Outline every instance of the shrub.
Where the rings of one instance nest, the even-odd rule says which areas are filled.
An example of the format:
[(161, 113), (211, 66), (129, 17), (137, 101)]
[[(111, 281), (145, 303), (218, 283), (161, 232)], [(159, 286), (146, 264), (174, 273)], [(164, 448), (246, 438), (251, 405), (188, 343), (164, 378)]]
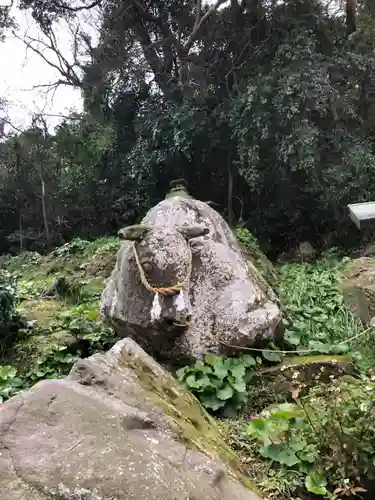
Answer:
[[(284, 337), (291, 349), (308, 349), (318, 354), (343, 354), (353, 350), (353, 338), (359, 338), (366, 341), (361, 335), (363, 328), (358, 319), (346, 308), (342, 294), (339, 289), (339, 284), (342, 279), (342, 261), (330, 258), (326, 258), (315, 264), (286, 264), (280, 267), (281, 278), (278, 291), (282, 303), (287, 313), (287, 317), (284, 322), (286, 328)], [(355, 356), (359, 356), (358, 348)], [(347, 343), (348, 338), (352, 341)]]
[(11, 278), (10, 274), (4, 272), (0, 272), (0, 335), (10, 328), (19, 321), (19, 316), (16, 310), (17, 298), (16, 291), (16, 287)]
[(0, 365), (0, 403), (14, 395), (22, 389), (22, 380), (17, 377), (17, 371), (14, 367), (7, 365), (4, 366)]
[(248, 397), (246, 384), (250, 381), (253, 371), (257, 364), (262, 362), (261, 358), (254, 359), (252, 356), (246, 354), (235, 358), (223, 358), (212, 353), (207, 353), (203, 361), (199, 361), (192, 365), (183, 367), (176, 372), (177, 377), (191, 392), (195, 394), (205, 408), (214, 411), (221, 409), (239, 409), (246, 401)]
[(67, 256), (68, 255), (72, 255), (83, 252), (90, 244), (90, 242), (86, 240), (84, 240), (80, 238), (74, 238), (73, 240), (63, 245), (55, 250), (54, 249), (53, 255), (57, 257)]
[(345, 376), (341, 380), (333, 381), (330, 386), (317, 386), (305, 397), (295, 403), (285, 403), (268, 408), (250, 422), (247, 427), (247, 433), (250, 439), (259, 443), (258, 453), (262, 459), (268, 461), (271, 469), (285, 468), (295, 477), (297, 473), (300, 478), (299, 485), (300, 489), (304, 488), (314, 494), (331, 500), (364, 492), (360, 482), (364, 478), (375, 479), (375, 456), (374, 399), (375, 383), (367, 379), (357, 380)]

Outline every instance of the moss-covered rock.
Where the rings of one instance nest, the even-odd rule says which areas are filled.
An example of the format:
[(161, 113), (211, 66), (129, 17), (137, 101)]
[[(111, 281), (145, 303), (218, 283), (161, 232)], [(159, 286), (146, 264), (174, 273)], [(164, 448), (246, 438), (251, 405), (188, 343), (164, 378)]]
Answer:
[[(6, 500), (45, 500), (49, 498), (85, 498), (127, 500), (173, 500), (180, 498), (207, 500), (260, 500), (235, 453), (223, 440), (219, 428), (194, 398), (169, 374), (130, 339), (119, 341), (106, 355), (99, 354), (78, 362), (68, 377), (62, 380), (44, 381), (0, 406), (0, 425), (3, 452), (0, 458), (0, 491), (6, 492)], [(74, 494), (81, 489), (87, 496), (80, 497)]]
[(340, 288), (343, 294), (346, 306), (354, 314), (367, 326), (375, 315), (375, 258), (362, 257), (348, 262), (344, 270), (344, 278), (341, 283)]
[(292, 401), (296, 396), (305, 395), (313, 387), (321, 383), (325, 384), (330, 382), (345, 375), (350, 375), (354, 374), (354, 367), (350, 356), (315, 355), (313, 356), (298, 356), (285, 358), (283, 362), (275, 366), (260, 371), (254, 378), (252, 382), (252, 389), (251, 410), (287, 400)]
[(279, 281), (279, 274), (274, 266), (261, 249), (257, 240), (250, 232), (249, 230), (243, 228), (239, 228), (234, 232), (245, 254), (269, 285), (273, 285)]
[[(50, 352), (53, 345), (57, 349), (66, 346), (69, 352), (75, 354), (77, 350), (82, 349), (81, 337), (88, 334), (95, 337), (91, 344), (100, 344), (100, 334), (98, 327), (99, 300), (105, 281), (109, 276), (115, 261), (119, 242), (117, 237), (104, 238), (91, 242), (77, 239), (45, 256), (32, 252), (27, 252), (11, 257), (2, 257), (1, 262), (3, 266), (11, 275), (17, 284), (18, 311), (30, 327), (21, 335), (15, 336), (7, 348), (0, 353), (0, 365), (10, 364), (17, 368), (19, 374), (24, 374), (30, 371), (37, 371), (38, 363), (46, 357), (46, 351)], [(108, 337), (101, 343), (108, 346)], [(79, 305), (83, 311), (76, 310)]]

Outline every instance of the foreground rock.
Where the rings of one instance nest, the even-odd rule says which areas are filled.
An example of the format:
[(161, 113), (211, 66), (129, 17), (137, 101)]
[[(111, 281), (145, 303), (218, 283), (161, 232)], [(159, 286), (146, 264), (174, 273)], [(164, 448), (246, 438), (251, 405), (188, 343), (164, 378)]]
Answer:
[(225, 353), (229, 349), (228, 345), (248, 346), (274, 338), (281, 318), (281, 312), (273, 297), (271, 289), (265, 290), (264, 281), (251, 263), (247, 261), (237, 241), (229, 227), (220, 215), (208, 205), (189, 196), (183, 187), (172, 191), (167, 198), (149, 211), (139, 226), (131, 226), (120, 231), (120, 236), (126, 240), (119, 252), (116, 266), (102, 296), (102, 314), (121, 336), (131, 336), (147, 350), (156, 356), (171, 359), (177, 363), (201, 359), (207, 351)]
[(96, 355), (77, 363), (67, 379), (44, 381), (0, 406), (0, 484), (1, 500), (174, 500), (261, 500), (249, 488), (251, 483), (241, 473), (237, 458), (222, 440), (214, 422), (191, 395), (184, 390), (173, 377), (166, 372), (129, 338), (119, 342), (105, 355)]

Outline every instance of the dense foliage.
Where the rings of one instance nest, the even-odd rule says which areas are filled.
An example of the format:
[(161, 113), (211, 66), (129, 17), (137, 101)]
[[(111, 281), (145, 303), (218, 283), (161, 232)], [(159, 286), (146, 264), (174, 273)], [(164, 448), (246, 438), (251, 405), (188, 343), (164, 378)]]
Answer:
[[(336, 10), (317, 0), (288, 0), (284, 2), (245, 0), (220, 0), (209, 5), (193, 0), (22, 0), (18, 6), (31, 12), (48, 44), (60, 55), (54, 32), (57, 21), (66, 20), (73, 25), (81, 13), (95, 10), (99, 35), (95, 43), (77, 22), (72, 64), (58, 56), (61, 76), (58, 83), (81, 89), (85, 112), (64, 117), (52, 133), (43, 116), (35, 116), (27, 130), (12, 130), (0, 142), (0, 253), (33, 250), (11, 259), (0, 257), (0, 267), (7, 268), (18, 281), (17, 293), (8, 276), (0, 277), (0, 333), (12, 339), (12, 349), (3, 346), (0, 368), (0, 402), (42, 379), (65, 375), (77, 359), (110, 347), (117, 338), (98, 318), (98, 301), (104, 280), (112, 268), (118, 242), (114, 239), (91, 242), (98, 236), (114, 234), (121, 225), (136, 222), (150, 205), (163, 198), (172, 178), (185, 178), (194, 197), (212, 201), (232, 226), (237, 225), (239, 239), (249, 250), (259, 249), (245, 228), (249, 228), (264, 248), (278, 253), (303, 240), (309, 240), (317, 247), (358, 244), (359, 235), (347, 216), (346, 203), (375, 199), (375, 132), (374, 123), (375, 29), (372, 3), (358, 3), (356, 12)], [(210, 411), (250, 414), (261, 408), (256, 420), (242, 422), (243, 435), (234, 433), (245, 463), (255, 464), (251, 473), (267, 498), (290, 499), (310, 493), (329, 499), (362, 494), (362, 479), (374, 472), (373, 383), (366, 375), (366, 369), (374, 364), (371, 336), (345, 308), (337, 287), (342, 263), (328, 258), (316, 265), (284, 265), (276, 274), (265, 259), (256, 263), (278, 292), (286, 313), (285, 349), (300, 354), (340, 354), (350, 352), (363, 379), (316, 386), (306, 398), (297, 385), (292, 394), (278, 393), (274, 406), (267, 408), (273, 394), (269, 385), (262, 400), (263, 383), (248, 384), (280, 360), (280, 353), (265, 349), (225, 359), (208, 354), (203, 362), (181, 369), (177, 375)], [(35, 317), (23, 329), (13, 328), (18, 298), (26, 317)], [(8, 8), (0, 8), (0, 38), (12, 24)], [(58, 246), (47, 258), (39, 255)]]
[(105, 278), (109, 275), (113, 266), (118, 246), (117, 238), (105, 238), (90, 242), (78, 238), (58, 248), (48, 256), (43, 257), (36, 252), (27, 252), (13, 257), (7, 256), (0, 258), (0, 266), (7, 270), (0, 274), (0, 403), (20, 391), (33, 385), (40, 380), (59, 377), (67, 374), (78, 359), (110, 348), (118, 338), (111, 328), (103, 324), (99, 316), (99, 301)]
[[(317, 495), (328, 500), (336, 500), (362, 494), (367, 487), (363, 479), (374, 480), (374, 381), (367, 373), (367, 368), (374, 365), (373, 341), (369, 329), (365, 329), (344, 307), (337, 286), (340, 279), (343, 261), (330, 252), (325, 259), (315, 264), (286, 264), (273, 271), (281, 277), (277, 287), (288, 315), (286, 345), (252, 348), (241, 354), (237, 352), (226, 358), (208, 353), (202, 361), (178, 370), (176, 375), (210, 412), (225, 418), (217, 422), (227, 430), (230, 443), (234, 445), (248, 470), (265, 498), (283, 500), (311, 499)], [(119, 244), (117, 238), (104, 238), (91, 242), (76, 238), (45, 256), (32, 252), (0, 257), (0, 266), (7, 270), (6, 281), (0, 288), (11, 301), (4, 301), (8, 321), (15, 311), (27, 319), (20, 330), (11, 330), (10, 346), (2, 346), (0, 357), (0, 403), (41, 380), (65, 376), (77, 360), (109, 349), (118, 339), (111, 328), (102, 323), (98, 313), (101, 290), (114, 265)], [(324, 369), (303, 372), (307, 348), (312, 359), (334, 352), (332, 369), (320, 377)], [(357, 379), (347, 375), (343, 377), (336, 367), (337, 353), (348, 353), (355, 363)], [(287, 362), (294, 361), (289, 383), (280, 385), (272, 373), (284, 374)], [(242, 229), (240, 238), (245, 245), (257, 248), (257, 242)], [(279, 349), (298, 350), (291, 354)], [(17, 287), (8, 285), (17, 281)]]
[(17, 297), (16, 294), (16, 288), (9, 275), (3, 272), (0, 272), (0, 336), (1, 332), (5, 332), (10, 327), (17, 317), (16, 308)]
[(307, 397), (296, 399), (296, 403), (284, 403), (267, 408), (258, 416), (252, 419), (245, 429), (246, 434), (259, 445), (257, 452), (265, 462), (278, 471), (283, 471), (285, 478), (289, 483), (287, 499), (295, 491), (306, 490), (316, 495), (332, 500), (348, 497), (353, 498), (368, 491), (361, 485), (365, 476), (370, 480), (374, 478), (374, 456), (373, 445), (375, 437), (372, 421), (374, 412), (373, 392), (375, 388), (374, 383), (368, 380), (355, 380), (348, 377), (348, 379), (333, 380), (329, 386), (319, 386), (311, 390)]
[(20, 8), (29, 9), (46, 37), (51, 39), (56, 22), (67, 18), (71, 23), (80, 13), (94, 9), (100, 21), (99, 38), (96, 44), (84, 33), (77, 31), (77, 40), (87, 57), (74, 68), (63, 67), (60, 81), (81, 89), (86, 112), (65, 118), (53, 133), (48, 132), (42, 117), (36, 117), (29, 129), (7, 138), (0, 147), (0, 251), (35, 249), (41, 251), (77, 236), (88, 238), (115, 232), (120, 225), (137, 220), (150, 205), (164, 196), (171, 178), (183, 177), (188, 181), (190, 190), (197, 198), (214, 201), (229, 222), (249, 227), (271, 249), (278, 251), (306, 238), (316, 245), (353, 243), (358, 241), (358, 233), (347, 218), (346, 203), (375, 198), (374, 153), (375, 141), (373, 115), (375, 96), (372, 81), (375, 73), (374, 24), (371, 6), (358, 5), (355, 31), (348, 36), (349, 18), (315, 0), (291, 0), (287, 2), (221, 1), (210, 6), (190, 0), (159, 2), (140, 0), (113, 0), (70, 2), (23, 0)]
[(207, 353), (204, 360), (196, 362), (195, 365), (186, 366), (178, 370), (176, 374), (179, 380), (183, 382), (191, 392), (195, 393), (205, 408), (215, 411), (226, 406), (239, 409), (247, 399), (247, 393), (246, 384), (250, 382), (251, 376), (251, 368), (255, 366), (257, 362), (252, 356), (246, 354), (235, 358), (223, 358), (211, 353)]

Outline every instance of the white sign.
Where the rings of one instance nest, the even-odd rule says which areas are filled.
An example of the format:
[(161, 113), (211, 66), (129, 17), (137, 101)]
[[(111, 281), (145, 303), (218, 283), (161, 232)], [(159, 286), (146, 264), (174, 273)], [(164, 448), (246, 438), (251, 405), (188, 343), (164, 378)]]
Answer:
[(359, 229), (363, 229), (363, 228), (375, 226), (375, 202), (366, 202), (353, 204), (348, 205), (349, 213), (350, 217)]

